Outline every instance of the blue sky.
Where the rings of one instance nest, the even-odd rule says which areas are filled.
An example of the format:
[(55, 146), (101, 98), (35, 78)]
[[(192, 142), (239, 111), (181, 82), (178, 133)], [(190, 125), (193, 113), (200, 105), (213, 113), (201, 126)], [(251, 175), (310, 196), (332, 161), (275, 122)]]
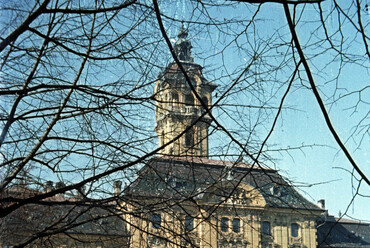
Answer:
[[(259, 5), (244, 5), (234, 2), (225, 2), (236, 6), (213, 8), (208, 5), (205, 13), (202, 5), (187, 5), (190, 1), (166, 1), (160, 2), (160, 8), (166, 15), (179, 20), (175, 22), (171, 19), (163, 18), (169, 37), (174, 40), (180, 26), (180, 19), (184, 20), (189, 29), (189, 36), (193, 45), (193, 55), (195, 62), (204, 66), (205, 77), (219, 85), (214, 98), (214, 103), (218, 98), (248, 64), (252, 65), (239, 83), (214, 111), (215, 117), (242, 143), (246, 143), (253, 153), (258, 148), (270, 129), (282, 96), (285, 91), (291, 75), (295, 68), (292, 59), (293, 55), (290, 45), (291, 36), (287, 28), (283, 7), (278, 4), (263, 4), (252, 22), (250, 22)], [(347, 216), (370, 221), (370, 217), (368, 209), (370, 205), (369, 186), (362, 183), (354, 202), (349, 206), (358, 186), (356, 173), (352, 176), (352, 167), (337, 146), (325, 123), (320, 109), (306, 80), (305, 72), (301, 68), (299, 75), (302, 80), (295, 80), (285, 102), (272, 136), (269, 140), (266, 153), (272, 158), (263, 160), (267, 165), (280, 170), (281, 174), (288, 177), (307, 198), (314, 202), (324, 198), (330, 214), (338, 215), (339, 210), (344, 213), (349, 205)], [(338, 33), (338, 17), (330, 14), (329, 10), (333, 7), (331, 1), (325, 1), (322, 5), (329, 35), (331, 35), (334, 47), (340, 48), (342, 37), (345, 42), (344, 50), (351, 58), (341, 57), (323, 41), (324, 35), (316, 5), (299, 5), (297, 9), (300, 20), (297, 31), (314, 76), (316, 84), (325, 103), (333, 124), (357, 163), (366, 175), (370, 176), (369, 157), (369, 113), (368, 102), (370, 98), (369, 85), (369, 61), (365, 54), (364, 46), (361, 37), (351, 23), (342, 16), (340, 25), (342, 33)], [(147, 78), (129, 77), (136, 65), (127, 66), (124, 61), (115, 61), (101, 67), (91, 69), (97, 75), (92, 77), (97, 85), (109, 82), (135, 85), (139, 81), (147, 82), (155, 78), (160, 69), (157, 65), (163, 67), (172, 60), (168, 49), (164, 43), (166, 54), (160, 48), (152, 60)], [(153, 106), (148, 104), (139, 116), (132, 117), (137, 125), (151, 135), (148, 146), (143, 148), (143, 153), (155, 148), (154, 119)], [(238, 156), (238, 148), (234, 143), (229, 150), (229, 139), (221, 132), (216, 132), (210, 138), (213, 155), (228, 154)], [(149, 21), (143, 23), (143, 27), (158, 32), (152, 34), (154, 40), (161, 39), (160, 31)], [(144, 88), (132, 94), (151, 96), (154, 85)], [(207, 15), (214, 21), (223, 22), (231, 21), (230, 25), (203, 25), (210, 20)], [(368, 29), (370, 16), (366, 13), (362, 13), (364, 26)], [(153, 55), (153, 50), (143, 48), (141, 55), (149, 57)], [(353, 14), (354, 6), (342, 6), (350, 1), (338, 1), (344, 9), (349, 7), (349, 13)], [(135, 134), (128, 134), (121, 130), (123, 138), (131, 139)], [(121, 27), (121, 33), (131, 25), (126, 23), (128, 27)], [(133, 34), (140, 34), (140, 26)], [(255, 108), (246, 105), (260, 106), (264, 108)], [(121, 127), (111, 126), (112, 131)], [(95, 131), (104, 133), (103, 128)], [(129, 80), (122, 75), (127, 73)], [(219, 4), (223, 1), (212, 1)], [(71, 181), (79, 180), (71, 177)], [(88, 170), (82, 173), (92, 173)], [(69, 125), (65, 122), (60, 125)]]
[[(267, 164), (280, 170), (281, 174), (290, 178), (302, 194), (314, 202), (324, 198), (329, 213), (337, 216), (340, 211), (343, 215), (348, 208), (345, 218), (355, 218), (370, 221), (370, 215), (368, 209), (370, 205), (369, 186), (363, 182), (353, 202), (351, 202), (358, 186), (358, 173), (351, 175), (352, 167), (339, 148), (326, 125), (322, 114), (306, 79), (305, 73), (301, 67), (300, 74), (301, 80), (295, 81), (288, 95), (273, 134), (269, 140), (269, 149), (280, 150), (268, 152), (274, 160)], [(366, 57), (363, 43), (355, 33), (354, 28), (348, 21), (342, 19), (341, 28), (345, 41), (352, 41), (343, 47), (355, 59), (351, 62), (337, 56), (336, 51), (328, 50), (328, 43), (316, 43), (325, 38), (316, 6), (301, 5), (296, 9), (300, 20), (297, 30), (300, 40), (310, 64), (315, 80), (335, 128), (360, 168), (366, 175), (370, 175), (370, 170), (368, 152), (370, 148), (369, 137), (368, 104), (370, 93), (366, 88), (369, 84), (369, 61)], [(271, 45), (261, 56), (273, 55), (270, 60), (272, 65), (277, 65), (280, 59), (278, 55), (291, 52), (285, 46), (278, 47), (273, 51), (272, 47), (279, 43), (289, 43), (290, 36), (282, 6), (278, 4), (264, 4), (261, 8), (252, 25), (248, 28), (247, 37), (239, 37), (238, 44), (232, 41), (233, 35), (244, 29), (246, 24), (232, 25), (228, 35), (218, 33), (216, 29), (208, 28), (205, 35), (195, 23), (189, 23), (189, 35), (193, 41), (195, 61), (204, 66), (210, 80), (214, 78), (219, 85), (219, 94), (237, 75), (224, 78), (219, 78), (227, 72), (233, 72), (245, 67), (253, 53), (252, 49), (258, 47), (256, 51), (263, 52), (263, 44)], [(267, 66), (257, 66), (269, 60), (255, 61), (251, 69), (262, 72), (258, 79), (266, 80), (264, 87), (272, 92), (270, 106), (278, 106), (279, 100), (286, 88), (282, 87), (294, 68), (290, 66), (284, 67), (274, 75), (269, 75)], [(209, 9), (209, 16), (219, 20), (239, 19), (249, 21), (258, 5), (239, 6), (238, 8), (229, 8)], [(336, 32), (338, 28), (337, 16), (329, 14), (329, 10), (333, 7), (331, 2), (325, 2), (322, 6), (328, 32), (336, 48), (340, 48), (341, 36)], [(194, 20), (197, 14), (190, 15), (192, 9), (182, 1), (176, 1), (176, 7), (161, 4), (165, 12), (179, 19)], [(236, 102), (256, 103), (252, 93), (250, 92), (234, 97), (228, 97), (223, 103)], [(226, 118), (226, 114), (220, 108), (217, 113), (225, 126), (232, 130), (237, 122)], [(263, 138), (272, 123), (271, 118), (253, 133)], [(256, 124), (255, 116), (264, 117), (250, 110), (242, 116), (252, 119), (240, 122)], [(236, 46), (249, 40), (253, 44), (242, 50)], [(171, 26), (168, 33), (174, 40), (176, 33), (176, 26)], [(213, 147), (219, 146), (220, 137), (211, 138)], [(369, 24), (369, 16), (363, 13), (364, 26)], [(347, 13), (353, 13), (351, 7), (341, 0), (342, 8), (350, 7)], [(252, 76), (247, 76), (244, 85), (251, 84)], [(218, 54), (228, 42), (232, 43), (222, 53)], [(359, 94), (345, 95), (362, 89), (360, 98)], [(276, 110), (270, 110), (270, 118), (276, 114)], [(290, 59), (291, 54), (280, 61)], [(274, 84), (274, 78), (282, 81)], [(360, 122), (361, 128), (354, 129)]]

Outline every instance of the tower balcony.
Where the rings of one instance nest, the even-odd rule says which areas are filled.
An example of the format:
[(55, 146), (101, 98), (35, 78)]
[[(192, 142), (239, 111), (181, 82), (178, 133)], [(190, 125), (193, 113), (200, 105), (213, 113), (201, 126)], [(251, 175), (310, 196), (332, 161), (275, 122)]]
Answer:
[(185, 115), (198, 115), (200, 112), (198, 108), (193, 106), (169, 106), (166, 108), (167, 112), (168, 113), (172, 114)]
[[(201, 116), (199, 115), (204, 114), (205, 110), (203, 108), (199, 108), (194, 106), (188, 106), (185, 105), (181, 106), (168, 106), (164, 109), (161, 110), (156, 113), (156, 120), (157, 122), (160, 121), (169, 115), (186, 116)], [(207, 113), (204, 117), (210, 119), (210, 117)]]
[(169, 112), (173, 112), (178, 113), (182, 112), (180, 107), (178, 106), (168, 106), (167, 109)]
[(185, 106), (185, 114), (188, 115), (197, 115), (199, 111), (197, 110), (199, 109), (193, 106)]

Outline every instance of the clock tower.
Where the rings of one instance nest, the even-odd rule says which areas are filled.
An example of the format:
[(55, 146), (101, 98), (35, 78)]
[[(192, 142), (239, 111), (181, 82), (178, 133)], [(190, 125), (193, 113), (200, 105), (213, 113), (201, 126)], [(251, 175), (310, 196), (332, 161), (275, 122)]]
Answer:
[(178, 38), (174, 45), (174, 50), (190, 81), (188, 82), (175, 61), (171, 62), (159, 76), (155, 86), (154, 96), (156, 101), (155, 106), (155, 110), (156, 124), (155, 129), (157, 133), (160, 147), (166, 144), (169, 144), (160, 151), (160, 155), (187, 156), (208, 157), (208, 129), (212, 119), (206, 113), (206, 108), (210, 109), (212, 102), (212, 93), (217, 86), (213, 83), (205, 79), (202, 72), (202, 67), (198, 64), (194, 63), (194, 59), (191, 55), (191, 42), (187, 39), (188, 33), (186, 29), (182, 26), (177, 36)]

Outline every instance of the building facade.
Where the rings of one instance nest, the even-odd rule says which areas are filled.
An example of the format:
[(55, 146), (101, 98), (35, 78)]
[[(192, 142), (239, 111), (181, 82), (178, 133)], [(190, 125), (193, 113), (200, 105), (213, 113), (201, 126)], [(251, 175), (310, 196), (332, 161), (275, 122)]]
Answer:
[(315, 219), (322, 213), (322, 209), (304, 198), (275, 170), (263, 167), (250, 165), (241, 161), (234, 162), (208, 159), (208, 130), (211, 120), (209, 114), (212, 109), (212, 93), (217, 85), (206, 80), (202, 73), (202, 67), (195, 63), (191, 55), (191, 44), (187, 37), (187, 31), (181, 27), (174, 49), (186, 74), (186, 76), (177, 63), (171, 62), (159, 77), (155, 87), (156, 113), (156, 130), (161, 151), (159, 156), (150, 160), (138, 173), (137, 179), (124, 190), (125, 200), (123, 207), (127, 213), (125, 217), (131, 237), (129, 247), (299, 247), (312, 248), (317, 247)]

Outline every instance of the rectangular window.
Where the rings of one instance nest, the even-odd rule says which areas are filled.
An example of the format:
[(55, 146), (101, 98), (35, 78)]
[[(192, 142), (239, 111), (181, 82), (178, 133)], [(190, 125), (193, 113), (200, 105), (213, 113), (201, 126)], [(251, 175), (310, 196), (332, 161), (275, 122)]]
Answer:
[(185, 134), (185, 145), (186, 147), (190, 147), (194, 146), (194, 128), (192, 128), (188, 130)]
[(271, 233), (271, 231), (270, 222), (266, 221), (263, 221), (262, 224), (262, 234), (266, 235), (270, 235)]
[(185, 97), (185, 104), (191, 106), (195, 105), (194, 104), (194, 98), (192, 94), (187, 94)]
[(221, 219), (221, 231), (224, 232), (228, 232), (229, 225), (228, 223), (229, 219), (225, 217), (224, 217), (222, 218)]
[(298, 237), (299, 233), (299, 225), (296, 223), (292, 223), (291, 226), (291, 236), (294, 237)]
[(161, 215), (159, 214), (152, 214), (151, 220), (152, 222), (152, 227), (155, 229), (159, 229), (161, 226)]
[(193, 217), (189, 216), (185, 216), (185, 227), (186, 231), (192, 231), (194, 228), (194, 224)]
[(236, 218), (233, 219), (233, 225), (232, 223), (233, 228), (233, 232), (238, 233), (240, 232), (240, 219)]

